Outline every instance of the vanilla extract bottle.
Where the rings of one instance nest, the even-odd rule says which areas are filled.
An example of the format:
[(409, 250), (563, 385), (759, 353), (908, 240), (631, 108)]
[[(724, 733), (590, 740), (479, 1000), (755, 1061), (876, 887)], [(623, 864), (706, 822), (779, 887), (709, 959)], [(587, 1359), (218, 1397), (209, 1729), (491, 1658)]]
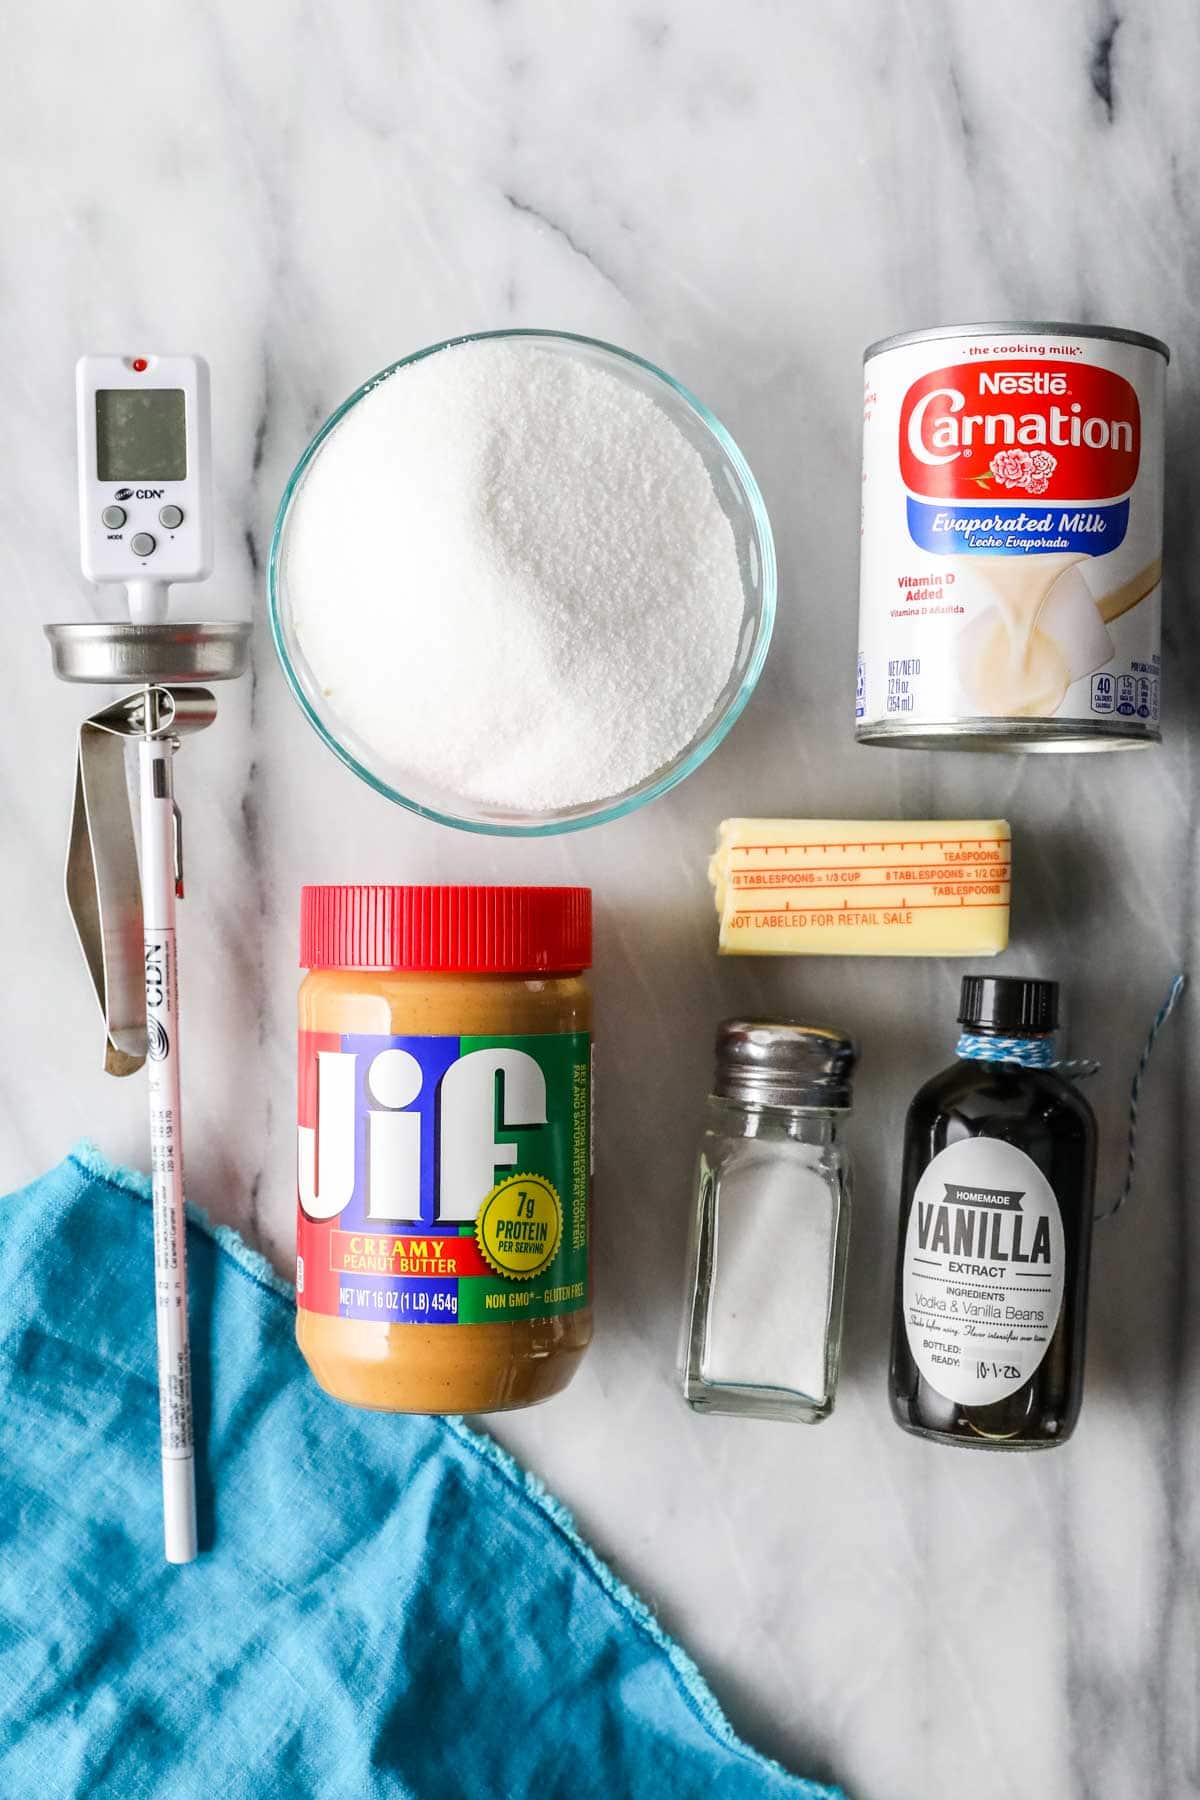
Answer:
[(893, 1414), (903, 1428), (931, 1439), (993, 1449), (1041, 1449), (1065, 1441), (1074, 1427), (1081, 1404), (1097, 1129), (1090, 1106), (1073, 1084), (1057, 1072), (1058, 984), (1045, 980), (969, 975), (962, 980), (957, 1061), (920, 1090), (910, 1108), (906, 1129), (889, 1389)]

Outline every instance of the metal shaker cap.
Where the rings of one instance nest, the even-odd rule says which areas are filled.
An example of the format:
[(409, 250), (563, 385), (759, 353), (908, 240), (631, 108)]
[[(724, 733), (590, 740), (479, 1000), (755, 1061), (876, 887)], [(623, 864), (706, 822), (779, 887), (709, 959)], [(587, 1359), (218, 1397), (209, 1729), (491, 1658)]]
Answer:
[(792, 1021), (732, 1019), (721, 1022), (717, 1030), (715, 1092), (720, 1097), (766, 1105), (810, 1107), (848, 1110), (852, 1103), (851, 1082), (859, 1054), (852, 1039), (839, 1030)]

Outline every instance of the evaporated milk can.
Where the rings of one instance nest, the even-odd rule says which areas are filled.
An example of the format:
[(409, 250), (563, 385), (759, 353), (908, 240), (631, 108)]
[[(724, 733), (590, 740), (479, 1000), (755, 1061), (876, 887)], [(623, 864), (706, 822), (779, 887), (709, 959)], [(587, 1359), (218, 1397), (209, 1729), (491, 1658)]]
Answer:
[(938, 328), (884, 340), (865, 352), (861, 584), (855, 735), (864, 743), (898, 746), (1052, 751), (1131, 747), (1159, 741), (1164, 410), (1167, 346), (1138, 332), (1056, 323), (1004, 323)]

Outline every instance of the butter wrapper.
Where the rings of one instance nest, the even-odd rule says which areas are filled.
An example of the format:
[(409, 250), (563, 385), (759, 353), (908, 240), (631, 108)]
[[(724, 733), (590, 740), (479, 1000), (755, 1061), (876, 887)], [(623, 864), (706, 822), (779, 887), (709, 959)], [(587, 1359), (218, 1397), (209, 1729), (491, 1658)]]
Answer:
[(957, 957), (993, 956), (1007, 948), (1011, 889), (1011, 831), (1004, 820), (893, 821), (734, 819), (721, 823), (717, 848), (708, 868), (720, 921), (719, 952), (724, 955), (867, 955)]

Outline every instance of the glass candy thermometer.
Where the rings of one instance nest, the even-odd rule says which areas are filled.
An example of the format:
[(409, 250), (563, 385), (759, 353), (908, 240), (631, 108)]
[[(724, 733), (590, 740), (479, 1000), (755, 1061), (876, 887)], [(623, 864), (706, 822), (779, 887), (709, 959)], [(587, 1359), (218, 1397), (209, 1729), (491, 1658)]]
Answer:
[[(84, 356), (76, 367), (82, 569), (93, 581), (125, 585), (130, 620), (48, 626), (56, 673), (68, 681), (140, 684), (137, 690), (91, 716), (80, 729), (74, 809), (67, 868), (67, 897), (106, 1023), (108, 1072), (125, 1075), (148, 1063), (165, 1552), (170, 1562), (190, 1562), (197, 1552), (180, 1092), (176, 903), (183, 893), (180, 815), (174, 800), (173, 757), (181, 735), (212, 723), (216, 702), (201, 682), (237, 676), (245, 666), (249, 625), (235, 622), (168, 622), (169, 586), (206, 577), (211, 567), (211, 489), (208, 372), (204, 359), (189, 356)], [(125, 781), (125, 749), (130, 740), (137, 744), (141, 847), (140, 876)]]

